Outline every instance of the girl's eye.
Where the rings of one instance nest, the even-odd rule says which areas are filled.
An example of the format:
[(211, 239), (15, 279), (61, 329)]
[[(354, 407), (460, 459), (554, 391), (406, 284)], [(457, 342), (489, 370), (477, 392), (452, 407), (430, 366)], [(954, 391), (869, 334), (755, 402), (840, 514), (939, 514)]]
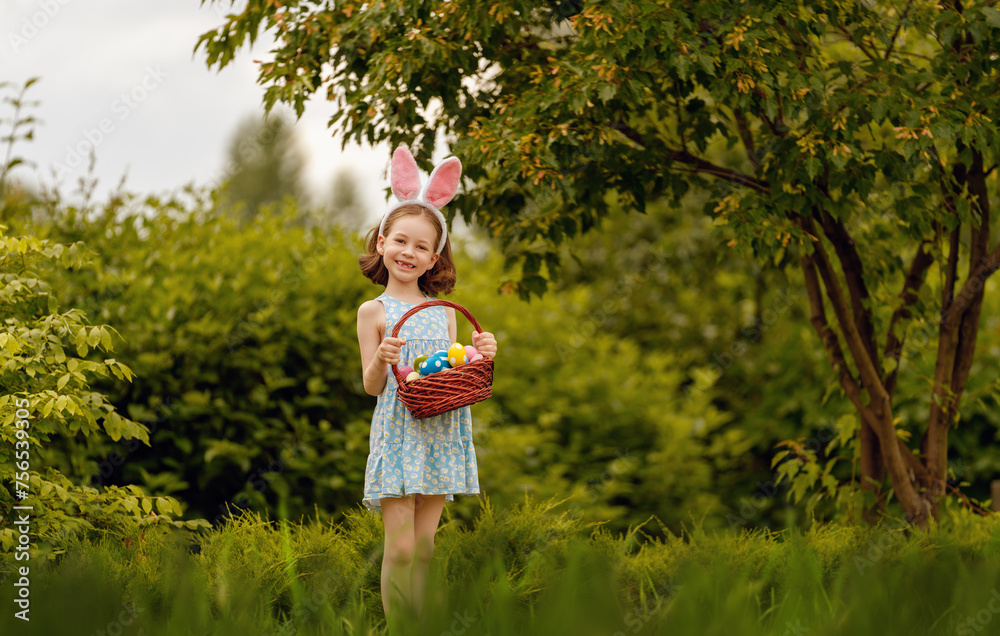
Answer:
[(427, 248), (424, 246), (419, 246), (418, 249), (426, 251)]
[(396, 239), (395, 242), (402, 244), (404, 241), (401, 239)]

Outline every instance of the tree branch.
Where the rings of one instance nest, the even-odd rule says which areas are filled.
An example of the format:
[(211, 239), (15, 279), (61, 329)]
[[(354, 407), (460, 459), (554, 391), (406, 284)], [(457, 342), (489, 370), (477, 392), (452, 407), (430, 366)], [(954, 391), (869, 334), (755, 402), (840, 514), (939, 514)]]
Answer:
[(838, 373), (841, 386), (859, 413), (865, 409), (862, 399), (860, 386), (852, 374), (844, 356), (837, 334), (829, 325), (827, 321), (819, 281), (817, 277), (814, 256), (802, 254), (800, 260), (805, 279), (807, 294), (810, 306), (810, 321), (826, 350), (832, 367)]
[[(989, 203), (985, 180), (983, 158), (980, 152), (973, 150), (971, 166), (959, 161), (954, 166), (954, 191), (957, 196), (967, 188), (973, 199), (972, 204), (980, 211), (980, 224), (970, 226), (970, 248), (968, 276), (960, 292), (947, 307), (943, 307), (937, 360), (928, 426), (924, 439), (928, 470), (939, 480), (945, 480), (947, 464), (947, 436), (957, 411), (957, 405), (966, 382), (974, 353), (980, 315), (986, 280), (1000, 265), (1000, 246), (991, 253), (987, 254), (989, 243)], [(959, 141), (957, 145), (960, 153), (964, 145)], [(957, 247), (953, 239), (953, 250), (957, 255)], [(949, 278), (953, 279), (953, 273), (949, 270)], [(949, 264), (954, 260), (950, 253)]]
[[(672, 162), (684, 163), (693, 167), (695, 172), (703, 173), (718, 177), (727, 179), (731, 182), (746, 186), (760, 192), (769, 192), (770, 188), (767, 183), (735, 170), (716, 165), (709, 161), (695, 156), (685, 149), (677, 149), (665, 147), (667, 158)], [(610, 125), (637, 144), (646, 149), (645, 139), (638, 132), (623, 122), (615, 122)]]
[(949, 254), (946, 266), (946, 279), (942, 291), (942, 302), (941, 306), (942, 318), (944, 322), (944, 316), (953, 301), (955, 287), (957, 274), (957, 264), (960, 246), (960, 233), (961, 225), (960, 223), (951, 231), (949, 239)]
[[(905, 454), (901, 451), (893, 424), (890, 400), (873, 362), (869, 357), (848, 308), (828, 257), (820, 240), (814, 243), (815, 261), (843, 334), (860, 373), (861, 381), (869, 396), (868, 408), (861, 412), (871, 412), (870, 422), (879, 440), (884, 464), (888, 471), (897, 497), (908, 512), (910, 519), (922, 527), (926, 525), (931, 509), (929, 502), (918, 494), (907, 470)], [(815, 236), (812, 220), (804, 215), (798, 215), (798, 220), (803, 231)]]
[[(929, 248), (933, 242), (925, 240), (919, 244), (910, 266), (901, 291), (899, 295), (902, 301), (901, 305), (895, 309), (889, 323), (884, 351), (884, 356), (894, 358), (897, 362), (896, 368), (891, 371), (885, 382), (887, 392), (893, 396), (897, 376), (904, 338), (895, 334), (894, 327), (900, 322), (909, 319), (911, 315), (910, 308), (918, 299), (921, 286), (928, 270), (935, 260), (933, 252)], [(937, 232), (940, 233), (940, 223), (936, 223)]]
[(747, 156), (753, 167), (754, 174), (759, 174), (759, 163), (754, 145), (752, 134), (749, 128), (748, 123), (741, 109), (737, 107), (734, 110), (734, 116), (740, 136), (743, 142)]
[(840, 261), (847, 285), (853, 310), (853, 317), (864, 345), (872, 361), (877, 363), (878, 357), (871, 311), (864, 306), (870, 297), (863, 276), (863, 265), (852, 237), (840, 221), (831, 216), (826, 210), (820, 209), (823, 231), (834, 247)]
[(895, 45), (903, 23), (906, 19), (913, 3), (913, 0), (909, 0), (901, 16), (891, 37), (890, 42), (887, 48), (883, 59), (888, 60), (892, 52)]
[[(950, 306), (943, 312), (942, 325), (948, 325), (959, 319), (969, 304), (977, 294), (982, 292), (986, 281), (1000, 266), (1000, 243), (991, 252), (985, 255), (975, 267)], [(974, 264), (970, 262), (970, 271)]]
[(972, 227), (969, 263), (969, 279), (981, 280), (981, 284), (972, 290), (975, 294), (967, 311), (963, 314), (959, 330), (959, 339), (955, 373), (952, 379), (952, 391), (955, 397), (955, 408), (965, 388), (974, 355), (979, 326), (979, 318), (985, 293), (985, 278), (979, 279), (980, 272), (976, 267), (986, 259), (989, 246), (990, 230), (990, 205), (985, 178), (983, 159), (981, 152), (974, 151), (972, 164), (968, 177), (969, 191), (973, 199), (973, 203), (979, 210), (981, 222), (978, 228)]
[(846, 35), (849, 41), (854, 44), (872, 61), (877, 61), (877, 57), (866, 48), (863, 43), (863, 39), (856, 43), (853, 38), (853, 34), (842, 25), (838, 23), (837, 28), (845, 35)]
[(932, 484), (934, 480), (929, 471), (913, 453), (903, 440), (897, 437), (898, 446), (900, 454), (908, 469), (913, 472), (918, 484), (924, 487), (928, 487)]
[(706, 160), (696, 157), (687, 151), (667, 148), (667, 155), (670, 160), (693, 166), (695, 171), (727, 179), (731, 182), (746, 186), (760, 192), (770, 192), (769, 184), (737, 171), (716, 165)]
[(877, 500), (873, 509), (864, 513), (867, 519), (872, 512), (884, 510), (881, 485), (885, 475), (885, 465), (882, 456), (878, 435), (873, 425), (875, 415), (862, 399), (861, 388), (851, 372), (843, 353), (837, 333), (827, 323), (822, 294), (816, 274), (816, 263), (813, 256), (804, 254), (800, 258), (806, 283), (806, 292), (809, 296), (810, 320), (830, 359), (830, 364), (837, 373), (841, 386), (861, 418), (861, 488), (874, 492)]
[[(800, 259), (805, 281), (811, 311), (810, 320), (826, 350), (832, 367), (838, 373), (840, 384), (857, 411), (861, 419), (860, 439), (861, 443), (861, 484), (863, 489), (876, 493), (877, 502), (872, 512), (884, 510), (884, 503), (881, 493), (881, 484), (884, 477), (884, 468), (878, 435), (873, 426), (875, 415), (863, 401), (860, 386), (852, 374), (843, 354), (837, 334), (829, 325), (826, 318), (819, 281), (817, 277), (815, 260), (813, 256), (803, 254)], [(871, 512), (866, 512), (866, 519)]]
[(786, 137), (788, 133), (788, 130), (784, 123), (782, 110), (780, 93), (777, 93), (778, 107), (777, 119), (773, 120), (769, 118), (767, 114), (762, 110), (758, 113), (761, 118), (767, 125), (770, 131), (777, 137)]
[[(859, 372), (862, 385), (869, 391), (870, 399), (873, 403), (877, 402), (887, 406), (888, 396), (885, 392), (879, 374), (857, 327), (848, 309), (847, 304), (828, 255), (821, 241), (815, 241), (814, 246), (817, 267), (835, 312), (837, 320)], [(811, 218), (800, 215), (802, 229), (810, 234), (816, 234)], [(821, 216), (822, 212), (817, 210), (814, 215)]]

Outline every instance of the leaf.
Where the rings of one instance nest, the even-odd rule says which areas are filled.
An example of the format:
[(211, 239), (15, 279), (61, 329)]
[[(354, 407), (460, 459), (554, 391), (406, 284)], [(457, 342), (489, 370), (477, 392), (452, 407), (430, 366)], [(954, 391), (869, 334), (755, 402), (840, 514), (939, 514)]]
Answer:
[(614, 98), (617, 93), (617, 88), (614, 84), (606, 83), (601, 86), (598, 92), (600, 98), (602, 102), (607, 102)]
[(1000, 28), (1000, 10), (990, 6), (984, 6), (981, 10), (988, 24), (995, 28)]
[(699, 51), (696, 55), (698, 63), (699, 63), (704, 71), (710, 75), (714, 76), (716, 72), (715, 63), (713, 58)]
[(153, 503), (151, 497), (145, 497), (141, 499), (141, 504), (142, 510), (148, 514), (152, 511), (152, 507)]
[(105, 430), (114, 441), (119, 441), (122, 437), (120, 417), (116, 412), (112, 411), (105, 416), (103, 424)]
[(173, 507), (168, 498), (164, 497), (155, 497), (156, 509), (160, 515), (170, 515), (173, 511)]
[(881, 363), (883, 374), (888, 375), (894, 371), (898, 367), (898, 362), (894, 356), (888, 356), (882, 359)]
[(788, 455), (789, 451), (787, 450), (783, 450), (776, 454), (772, 460), (771, 464), (771, 468), (774, 468), (784, 457)]

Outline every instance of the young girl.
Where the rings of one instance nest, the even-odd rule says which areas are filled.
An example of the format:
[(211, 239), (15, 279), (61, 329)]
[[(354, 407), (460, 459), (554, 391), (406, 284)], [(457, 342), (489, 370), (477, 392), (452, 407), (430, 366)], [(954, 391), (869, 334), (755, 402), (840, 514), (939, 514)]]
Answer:
[[(422, 310), (405, 321), (397, 339), (389, 336), (402, 314), (433, 295), (452, 292), (456, 277), (445, 220), (439, 209), (455, 195), (461, 175), (461, 165), (457, 158), (448, 158), (435, 168), (425, 188), (421, 190), (418, 168), (411, 154), (401, 146), (393, 155), (390, 172), (393, 192), (397, 199), (366, 239), (366, 254), (359, 259), (363, 273), (375, 283), (386, 286), (383, 294), (359, 307), (357, 326), (365, 391), (378, 397), (372, 421), (363, 503), (368, 509), (381, 509), (385, 532), (381, 585), (382, 599), (387, 618), (401, 604), (420, 613), (436, 533), (444, 502), (454, 500), (453, 494), (479, 494), (477, 467), (469, 406), (417, 421), (396, 397), (397, 383), (388, 365), (412, 366), (416, 357), (449, 347), (458, 338), (455, 309), (437, 306)], [(493, 334), (472, 332), (472, 345), (487, 358), (494, 358), (498, 348)]]

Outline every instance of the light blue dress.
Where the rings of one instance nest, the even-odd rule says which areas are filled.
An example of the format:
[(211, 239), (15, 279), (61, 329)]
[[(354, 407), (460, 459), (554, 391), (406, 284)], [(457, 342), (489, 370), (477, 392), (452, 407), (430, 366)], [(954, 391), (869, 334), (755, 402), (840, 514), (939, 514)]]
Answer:
[[(371, 425), (369, 455), (366, 468), (363, 504), (370, 510), (381, 510), (379, 498), (408, 496), (415, 493), (446, 494), (446, 501), (454, 501), (454, 494), (479, 494), (476, 456), (472, 436), (470, 407), (466, 406), (417, 421), (406, 406), (397, 399), (397, 384), (391, 368), (387, 366), (387, 385), (378, 398)], [(402, 347), (400, 367), (411, 366), (418, 356), (450, 347), (448, 316), (444, 307), (436, 306), (422, 310), (405, 321), (399, 335), (407, 343)], [(384, 293), (375, 299), (385, 305), (386, 335), (390, 335), (398, 319), (416, 304), (403, 302)]]

